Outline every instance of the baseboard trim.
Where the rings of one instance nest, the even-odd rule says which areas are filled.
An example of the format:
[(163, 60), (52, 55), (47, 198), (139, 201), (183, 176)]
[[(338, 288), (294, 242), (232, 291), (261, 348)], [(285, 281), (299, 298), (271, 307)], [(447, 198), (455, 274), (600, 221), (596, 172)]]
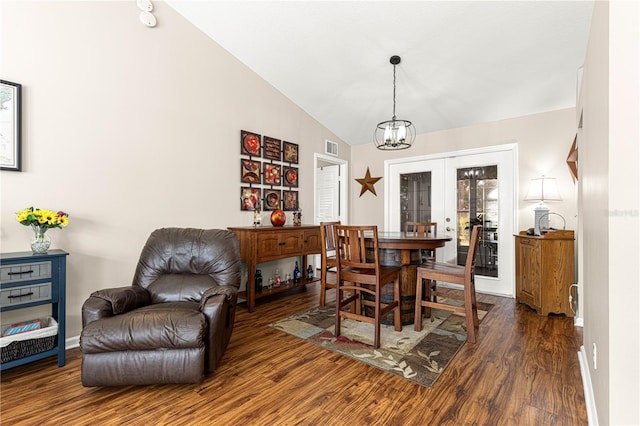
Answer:
[(582, 345), (578, 354), (579, 362), (585, 397), (585, 403), (587, 411), (588, 423), (591, 426), (598, 426), (598, 422), (597, 413), (593, 391), (592, 383), (588, 366), (588, 361), (586, 351), (584, 345)]
[(71, 349), (74, 348), (79, 347), (79, 335), (75, 336), (65, 339), (65, 350)]

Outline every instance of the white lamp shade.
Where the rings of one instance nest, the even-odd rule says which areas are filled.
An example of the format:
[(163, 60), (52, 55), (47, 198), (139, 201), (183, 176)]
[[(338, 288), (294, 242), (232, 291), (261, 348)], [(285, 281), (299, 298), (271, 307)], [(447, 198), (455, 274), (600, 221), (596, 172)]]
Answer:
[(398, 141), (404, 142), (406, 138), (406, 126), (403, 124), (401, 124), (398, 129), (397, 136)]
[(559, 193), (555, 178), (550, 178), (543, 177), (531, 179), (529, 190), (525, 198), (526, 201), (561, 201), (562, 199)]
[(385, 143), (387, 143), (391, 142), (392, 138), (392, 131), (391, 124), (388, 124), (385, 129), (383, 139)]

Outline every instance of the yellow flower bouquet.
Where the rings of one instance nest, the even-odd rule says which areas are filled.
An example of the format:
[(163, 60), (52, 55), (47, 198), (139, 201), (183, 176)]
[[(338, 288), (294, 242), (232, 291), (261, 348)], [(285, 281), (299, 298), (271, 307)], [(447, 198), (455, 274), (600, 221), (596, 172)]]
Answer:
[(56, 212), (51, 210), (30, 207), (19, 211), (16, 215), (16, 220), (26, 226), (31, 226), (35, 233), (35, 237), (31, 245), (33, 253), (46, 253), (50, 246), (51, 242), (50, 238), (46, 235), (46, 231), (51, 228), (62, 228), (67, 226), (69, 222), (67, 213), (60, 211)]

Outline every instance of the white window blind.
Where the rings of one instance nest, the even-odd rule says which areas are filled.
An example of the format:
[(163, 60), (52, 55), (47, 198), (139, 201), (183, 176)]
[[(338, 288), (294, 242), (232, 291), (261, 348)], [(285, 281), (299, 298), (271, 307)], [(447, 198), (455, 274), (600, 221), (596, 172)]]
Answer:
[(329, 165), (319, 169), (317, 173), (317, 177), (318, 217), (319, 221), (328, 221), (337, 220), (339, 216), (339, 195), (340, 190), (339, 185), (339, 165)]

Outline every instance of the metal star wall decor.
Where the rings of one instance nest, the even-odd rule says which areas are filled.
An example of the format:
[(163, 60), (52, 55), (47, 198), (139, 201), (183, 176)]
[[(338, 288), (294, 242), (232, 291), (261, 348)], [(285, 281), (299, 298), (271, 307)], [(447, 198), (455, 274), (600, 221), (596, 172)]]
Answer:
[(377, 195), (374, 186), (375, 183), (379, 181), (383, 177), (372, 177), (370, 173), (369, 167), (368, 167), (364, 178), (356, 179), (362, 186), (360, 194), (360, 198), (366, 191), (372, 192), (376, 197)]

